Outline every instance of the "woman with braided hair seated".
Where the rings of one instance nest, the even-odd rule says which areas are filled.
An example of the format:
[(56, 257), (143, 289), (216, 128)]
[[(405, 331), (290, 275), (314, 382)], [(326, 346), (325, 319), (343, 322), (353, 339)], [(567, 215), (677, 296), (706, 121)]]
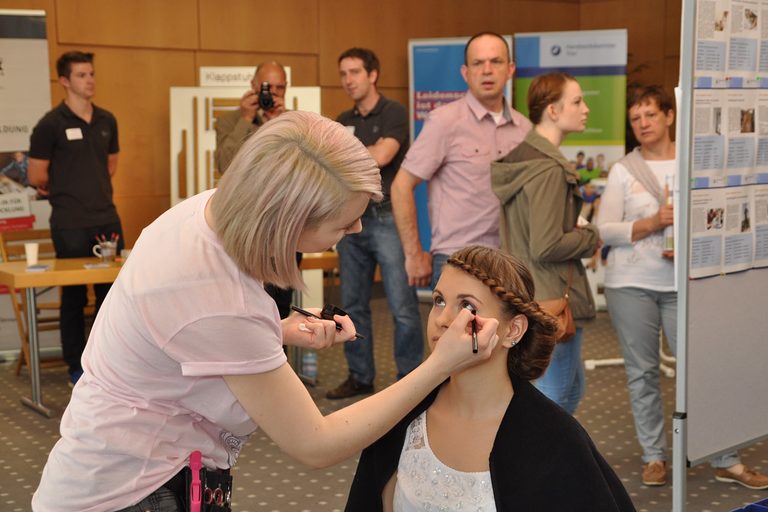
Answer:
[(635, 510), (622, 484), (577, 421), (528, 382), (544, 373), (554, 347), (555, 321), (534, 302), (534, 284), (529, 270), (515, 258), (496, 249), (471, 245), (452, 254), (433, 292), (433, 304), (427, 327), (429, 344), (432, 349), (456, 316), (466, 308), (476, 316), (466, 329), (471, 333), (474, 322), (484, 326), (497, 322), (498, 342), (488, 361), (454, 373), (381, 439), (363, 451), (346, 506), (347, 512), (447, 510), (520, 511), (544, 510), (606, 512)]

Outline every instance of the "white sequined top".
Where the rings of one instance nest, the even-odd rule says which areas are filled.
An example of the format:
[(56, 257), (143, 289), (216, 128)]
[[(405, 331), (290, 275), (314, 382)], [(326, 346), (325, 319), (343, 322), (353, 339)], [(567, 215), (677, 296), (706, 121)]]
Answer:
[(478, 472), (463, 472), (452, 469), (440, 461), (434, 454), (429, 445), (426, 426), (426, 410), (409, 425), (404, 445), (399, 460), (393, 506), (395, 512), (439, 511), (496, 512), (490, 476), (490, 471)]

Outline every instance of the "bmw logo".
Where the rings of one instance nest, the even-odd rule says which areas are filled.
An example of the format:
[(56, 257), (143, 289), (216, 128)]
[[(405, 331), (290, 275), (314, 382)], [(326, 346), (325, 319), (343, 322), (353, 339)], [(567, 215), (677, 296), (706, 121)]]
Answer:
[(561, 52), (561, 47), (558, 45), (553, 45), (550, 51), (553, 56), (558, 56)]

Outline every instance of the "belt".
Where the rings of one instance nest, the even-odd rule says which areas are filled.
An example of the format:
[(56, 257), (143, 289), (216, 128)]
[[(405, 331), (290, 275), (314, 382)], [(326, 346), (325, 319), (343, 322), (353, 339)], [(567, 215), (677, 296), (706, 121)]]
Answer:
[[(202, 496), (202, 512), (231, 512), (232, 477), (229, 470), (203, 468), (201, 472)], [(167, 482), (163, 486), (174, 493), (180, 501), (183, 510), (188, 510), (188, 503), (190, 494), (189, 487), (189, 481), (191, 477), (191, 470), (186, 466)]]

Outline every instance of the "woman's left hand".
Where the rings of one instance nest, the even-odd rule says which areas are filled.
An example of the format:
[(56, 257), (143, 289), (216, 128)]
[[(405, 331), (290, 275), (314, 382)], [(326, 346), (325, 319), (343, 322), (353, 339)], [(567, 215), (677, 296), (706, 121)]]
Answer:
[[(349, 316), (334, 315), (334, 321), (304, 316), (297, 312), (293, 312), (290, 316), (282, 320), (283, 344), (315, 349), (320, 349), (329, 347), (336, 343), (354, 340), (356, 331), (353, 323)], [(309, 311), (319, 316), (321, 310), (309, 307)], [(341, 330), (336, 330), (336, 322), (342, 326)]]

